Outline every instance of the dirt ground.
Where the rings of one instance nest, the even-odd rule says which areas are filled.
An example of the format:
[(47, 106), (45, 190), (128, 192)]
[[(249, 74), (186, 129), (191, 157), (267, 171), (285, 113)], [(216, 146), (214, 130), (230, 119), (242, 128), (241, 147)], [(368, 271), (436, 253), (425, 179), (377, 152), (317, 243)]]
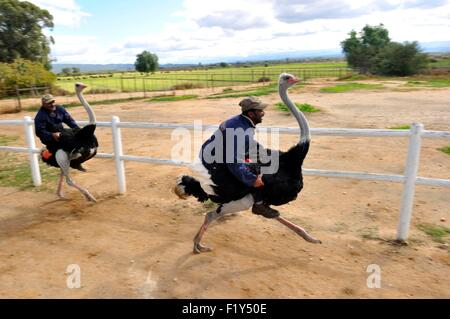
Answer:
[[(179, 200), (172, 191), (177, 175), (190, 172), (187, 168), (126, 162), (127, 194), (118, 196), (113, 161), (96, 158), (86, 164), (88, 173), (74, 172), (74, 179), (93, 193), (99, 199), (97, 204), (87, 203), (76, 190), (65, 188), (69, 201), (59, 201), (54, 193), (0, 187), (0, 298), (421, 298), (450, 298), (450, 257), (448, 244), (438, 243), (416, 227), (422, 223), (450, 227), (450, 193), (448, 188), (417, 186), (408, 246), (393, 245), (390, 240), (395, 239), (402, 189), (402, 184), (309, 176), (304, 177), (305, 187), (297, 200), (279, 208), (283, 216), (301, 225), (322, 241), (321, 245), (309, 244), (279, 223), (254, 215), (249, 211), (236, 214), (218, 222), (207, 231), (203, 241), (214, 249), (211, 253), (196, 255), (192, 254), (192, 240), (211, 206), (198, 203), (195, 199)], [(291, 92), (291, 100), (316, 106), (321, 112), (306, 115), (312, 128), (383, 128), (420, 122), (429, 130), (450, 131), (450, 89), (398, 89), (395, 82), (390, 89), (332, 94), (320, 93), (319, 88), (331, 82), (317, 81)], [(407, 138), (327, 137), (313, 136), (310, 152), (304, 163), (304, 168), (403, 174), (407, 148)], [(111, 105), (95, 105), (98, 121), (110, 121), (112, 115), (119, 115), (122, 121), (137, 121), (192, 124), (194, 120), (202, 120), (203, 124), (216, 124), (239, 111), (237, 104), (240, 98), (152, 103), (141, 101)], [(170, 158), (173, 142), (170, 130), (123, 129), (124, 154)], [(450, 156), (437, 149), (450, 145), (449, 139), (423, 139), (419, 176), (450, 179)], [(271, 104), (262, 125), (297, 127), (294, 118), (277, 110), (272, 105), (280, 100), (277, 94), (261, 98)], [(67, 266), (77, 264), (81, 271), (81, 288), (69, 290)], [(379, 265), (381, 272), (381, 288), (368, 288), (369, 265)], [(99, 127), (97, 134), (101, 145), (100, 152), (111, 152), (111, 130)], [(23, 135), (23, 127), (0, 127), (0, 135)], [(296, 136), (282, 135), (281, 149), (286, 149), (296, 141)], [(70, 113), (79, 121), (88, 118), (82, 108), (73, 108)], [(18, 119), (33, 113), (0, 115), (0, 119)], [(23, 137), (13, 145), (23, 143)]]

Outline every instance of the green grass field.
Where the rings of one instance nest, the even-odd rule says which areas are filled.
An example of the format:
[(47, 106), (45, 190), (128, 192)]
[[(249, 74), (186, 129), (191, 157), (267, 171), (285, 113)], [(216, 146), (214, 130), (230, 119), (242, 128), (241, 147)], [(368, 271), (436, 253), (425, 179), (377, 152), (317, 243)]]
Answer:
[(420, 224), (416, 227), (431, 237), (435, 241), (441, 243), (449, 243), (450, 241), (449, 237), (450, 235), (450, 228), (447, 227), (442, 225), (424, 224)]
[[(16, 187), (22, 189), (27, 189), (35, 191), (55, 191), (56, 182), (59, 176), (59, 171), (41, 162), (39, 163), (43, 183), (41, 187), (35, 189), (32, 181), (30, 169), (27, 157), (21, 154), (6, 152), (0, 157), (0, 187)], [(17, 136), (10, 136), (0, 135), (0, 145), (4, 146), (13, 144), (18, 138)]]
[(199, 96), (195, 95), (181, 95), (179, 96), (161, 96), (152, 98), (148, 101), (153, 102), (169, 102), (187, 100), (191, 99), (195, 99)]
[(350, 74), (351, 72), (347, 67), (346, 62), (331, 62), (325, 63), (282, 64), (265, 67), (264, 66), (246, 67), (233, 67), (195, 70), (185, 70), (169, 71), (161, 70), (152, 74), (144, 74), (136, 72), (130, 72), (109, 74), (85, 75), (70, 77), (59, 77), (56, 85), (60, 88), (69, 92), (73, 92), (73, 84), (77, 81), (81, 81), (87, 85), (89, 90), (100, 93), (104, 90), (108, 90), (109, 93), (116, 92), (154, 91), (159, 90), (172, 90), (177, 86), (189, 88), (204, 87), (202, 88), (217, 87), (223, 87), (249, 84), (264, 81), (277, 81), (280, 73), (285, 72), (291, 73), (302, 78), (323, 77), (338, 77)]
[[(301, 111), (307, 113), (312, 113), (319, 112), (320, 110), (311, 105), (306, 103), (302, 104), (299, 103), (295, 103), (296, 107)], [(287, 106), (283, 103), (280, 102), (280, 103), (275, 104), (275, 107), (279, 110), (283, 111), (284, 112), (290, 112), (290, 111)]]
[(438, 149), (446, 154), (450, 155), (450, 146), (448, 146), (446, 147), (445, 147)]
[(450, 78), (436, 78), (438, 79), (420, 80), (416, 80), (408, 81), (406, 85), (408, 86), (431, 87), (438, 87), (436, 88), (443, 87), (449, 87), (450, 85)]
[(207, 99), (233, 98), (249, 96), (262, 96), (277, 92), (278, 88), (276, 84), (273, 84), (269, 85), (253, 89), (236, 91), (231, 89), (231, 91), (229, 88), (225, 89), (223, 93), (219, 93), (208, 96)]
[(11, 142), (15, 141), (19, 138), (16, 136), (12, 136), (0, 135), (0, 146), (6, 146)]
[(389, 129), (402, 130), (408, 130), (410, 129), (410, 125), (401, 125), (397, 126), (389, 127)]
[(343, 84), (340, 84), (335, 86), (322, 88), (320, 91), (322, 92), (331, 93), (339, 93), (356, 90), (362, 90), (379, 89), (383, 87), (383, 85), (379, 84), (373, 84), (353, 83), (347, 83)]
[(428, 67), (431, 68), (450, 68), (450, 54), (446, 54), (434, 59), (433, 61), (429, 63)]

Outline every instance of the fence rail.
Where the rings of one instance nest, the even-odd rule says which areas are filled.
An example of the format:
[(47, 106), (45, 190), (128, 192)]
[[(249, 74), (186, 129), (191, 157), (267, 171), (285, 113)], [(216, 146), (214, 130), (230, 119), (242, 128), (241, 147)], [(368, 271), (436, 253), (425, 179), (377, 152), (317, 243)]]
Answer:
[[(425, 178), (417, 176), (422, 138), (450, 138), (450, 131), (430, 131), (424, 130), (423, 125), (414, 123), (409, 130), (363, 129), (321, 128), (311, 129), (312, 135), (331, 136), (395, 137), (409, 137), (409, 145), (404, 175), (395, 175), (360, 172), (349, 172), (314, 169), (303, 169), (305, 175), (340, 178), (349, 178), (363, 180), (371, 180), (404, 183), (397, 234), (397, 240), (402, 241), (407, 241), (412, 212), (415, 188), (415, 184), (443, 187), (450, 187), (450, 179)], [(97, 127), (112, 127), (114, 153), (97, 153), (98, 158), (114, 159), (118, 186), (118, 192), (122, 194), (126, 193), (126, 182), (124, 161), (129, 161), (163, 165), (188, 166), (190, 162), (179, 161), (123, 154), (121, 132), (121, 128), (156, 129), (175, 129), (180, 128), (191, 129), (200, 128), (204, 130), (215, 130), (219, 126), (213, 125), (202, 125), (135, 122), (120, 122), (119, 117), (113, 116), (111, 122), (98, 122)], [(20, 147), (0, 146), (0, 151), (28, 153), (32, 179), (35, 186), (41, 186), (41, 179), (38, 162), (38, 156), (40, 149), (36, 148), (34, 137), (33, 122), (31, 117), (27, 116), (22, 120), (0, 120), (0, 126), (24, 125), (27, 147)], [(257, 130), (275, 130), (283, 134), (299, 134), (299, 128), (277, 127), (264, 127)], [(88, 123), (80, 121), (81, 126)]]

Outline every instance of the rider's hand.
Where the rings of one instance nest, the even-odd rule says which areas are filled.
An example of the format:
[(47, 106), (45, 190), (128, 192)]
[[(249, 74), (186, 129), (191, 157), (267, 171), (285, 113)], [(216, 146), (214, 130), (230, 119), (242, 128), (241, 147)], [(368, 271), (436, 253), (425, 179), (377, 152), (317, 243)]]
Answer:
[(259, 175), (253, 185), (253, 187), (257, 188), (262, 187), (264, 186), (264, 182), (262, 180), (262, 175)]
[(53, 139), (57, 141), (59, 141), (60, 135), (60, 133), (58, 132), (54, 133), (52, 133)]

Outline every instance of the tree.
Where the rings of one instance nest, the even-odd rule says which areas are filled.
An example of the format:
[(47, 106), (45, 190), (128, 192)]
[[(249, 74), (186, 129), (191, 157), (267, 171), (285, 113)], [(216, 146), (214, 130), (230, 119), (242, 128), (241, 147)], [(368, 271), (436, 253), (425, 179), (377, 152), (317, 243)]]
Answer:
[(218, 65), (223, 68), (227, 68), (229, 65), (227, 63), (223, 62), (222, 62)]
[(66, 76), (70, 76), (72, 73), (72, 68), (68, 67), (64, 67), (66, 68), (62, 68), (61, 73)]
[(395, 42), (391, 42), (388, 31), (382, 24), (374, 27), (367, 25), (361, 30), (359, 38), (354, 30), (349, 33), (350, 37), (342, 42), (341, 45), (346, 56), (348, 64), (352, 67), (358, 69), (360, 73), (369, 73), (384, 75), (395, 75), (400, 76), (411, 75), (417, 73), (425, 67), (427, 63), (426, 57), (421, 51), (417, 42), (405, 43), (403, 44)]
[(52, 37), (47, 38), (42, 31), (45, 28), (53, 29), (53, 18), (50, 13), (27, 1), (11, 0), (0, 0), (0, 62), (10, 63), (19, 58), (42, 63), (49, 71), (51, 67), (49, 58), (50, 48), (50, 43), (55, 43)]
[(135, 67), (136, 71), (148, 73), (151, 72), (153, 73), (158, 67), (158, 58), (156, 54), (152, 54), (151, 52), (147, 51), (143, 51), (142, 53), (137, 55), (137, 59), (135, 63)]
[(377, 55), (390, 41), (388, 30), (384, 28), (383, 24), (376, 26), (371, 26), (367, 25), (361, 30), (359, 38), (354, 30), (349, 33), (350, 37), (342, 42), (341, 43), (343, 51), (346, 56), (348, 64), (352, 67), (358, 69), (360, 73), (374, 72), (374, 64)]
[(405, 76), (414, 74), (425, 68), (427, 64), (427, 59), (426, 55), (422, 53), (417, 42), (406, 42), (403, 44), (395, 42), (391, 42), (379, 52), (376, 58), (376, 74)]
[(80, 75), (81, 73), (81, 72), (80, 68), (76, 67), (73, 67), (72, 70), (72, 74), (75, 75)]
[(11, 63), (0, 63), (0, 82), (4, 88), (6, 90), (10, 91), (16, 87), (22, 88), (26, 88), (42, 86), (49, 86), (56, 80), (56, 76), (45, 68), (42, 64), (23, 59), (18, 59)]

